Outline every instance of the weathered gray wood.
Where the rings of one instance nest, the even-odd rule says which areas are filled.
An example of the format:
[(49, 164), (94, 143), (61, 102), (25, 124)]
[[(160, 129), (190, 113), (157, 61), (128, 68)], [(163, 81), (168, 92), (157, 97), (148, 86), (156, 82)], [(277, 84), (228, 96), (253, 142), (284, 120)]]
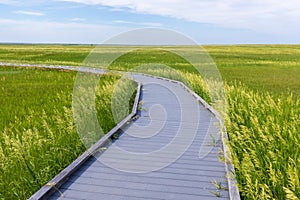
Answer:
[(231, 154), (225, 142), (226, 141), (228, 140), (228, 137), (225, 125), (224, 125), (218, 112), (214, 109), (203, 99), (197, 94), (184, 84), (184, 83), (177, 81), (165, 78), (155, 76), (151, 75), (144, 75), (156, 78), (157, 78), (179, 84), (180, 85), (191, 94), (207, 109), (214, 115), (220, 124), (222, 129), (223, 150), (224, 154), (225, 162), (226, 175), (228, 183), (228, 189), (230, 197), (231, 200), (240, 200), (240, 196), (239, 191), (237, 186), (237, 182), (234, 176), (235, 172), (234, 164), (230, 162), (230, 154)]
[[(218, 153), (222, 148), (221, 140), (212, 150), (208, 156), (200, 160), (198, 156), (199, 149), (208, 130), (213, 131), (220, 131), (217, 127), (209, 129), (211, 117), (213, 122), (217, 122), (209, 110), (205, 109), (198, 102), (180, 83), (172, 81), (166, 84), (164, 79), (159, 79), (160, 84), (165, 84), (169, 87), (180, 84), (180, 87), (172, 88), (177, 91), (177, 95), (182, 95), (183, 101), (182, 108), (192, 112), (190, 109), (198, 108), (202, 117), (200, 120), (191, 117), (189, 121), (182, 122), (179, 116), (181, 108), (177, 109), (178, 105), (171, 101), (172, 94), (167, 94), (167, 91), (163, 92), (157, 92), (165, 90), (158, 85), (155, 86), (148, 83), (156, 80), (152, 78), (138, 75), (133, 77), (138, 81), (145, 83), (141, 92), (141, 99), (144, 103), (142, 107), (146, 107), (145, 111), (139, 111), (140, 117), (134, 122), (122, 129), (123, 134), (113, 144), (125, 150), (133, 152), (143, 152), (145, 153), (162, 148), (172, 140), (180, 123), (187, 124), (185, 131), (193, 131), (188, 126), (192, 124), (198, 124), (202, 127), (197, 131), (197, 135), (192, 144), (178, 160), (170, 165), (156, 171), (138, 174), (121, 171), (111, 168), (96, 160), (106, 156), (106, 160), (122, 166), (127, 170), (131, 171), (136, 168), (143, 167), (149, 168), (158, 166), (165, 162), (164, 158), (170, 156), (173, 152), (166, 152), (158, 156), (161, 157), (149, 156), (141, 159), (142, 162), (135, 162), (129, 157), (123, 157), (117, 153), (110, 150), (110, 146), (104, 153), (99, 153), (85, 162), (79, 170), (75, 172), (65, 184), (60, 189), (65, 198), (84, 199), (98, 199), (102, 198), (123, 199), (133, 199), (137, 198), (154, 199), (229, 199), (229, 192), (226, 190), (221, 190), (216, 193), (222, 197), (217, 197), (212, 193), (216, 191), (216, 187), (211, 183), (215, 180), (221, 183), (223, 188), (228, 188), (225, 166), (218, 159)], [(174, 113), (168, 119), (165, 126), (158, 135), (146, 138), (141, 138), (133, 137), (127, 134), (135, 131), (134, 125), (145, 125), (153, 120), (158, 122), (162, 120), (160, 115), (150, 120), (148, 110), (151, 106), (157, 104), (161, 104), (168, 113)], [(61, 199), (61, 194), (57, 191), (50, 199)], [(185, 138), (182, 138), (177, 145), (180, 149), (185, 142)], [(151, 129), (149, 133), (143, 132), (143, 134), (151, 134)], [(153, 162), (149, 163), (153, 158)]]

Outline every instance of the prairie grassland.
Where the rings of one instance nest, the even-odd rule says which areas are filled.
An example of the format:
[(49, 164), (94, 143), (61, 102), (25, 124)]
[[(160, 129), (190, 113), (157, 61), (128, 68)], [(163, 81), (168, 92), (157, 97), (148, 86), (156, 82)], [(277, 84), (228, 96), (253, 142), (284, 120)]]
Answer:
[[(252, 89), (259, 92), (268, 92), (274, 95), (279, 95), (283, 92), (287, 94), (292, 92), (296, 98), (300, 95), (300, 84), (299, 80), (300, 68), (300, 45), (225, 45), (223, 46), (218, 45), (214, 46), (203, 46), (215, 62), (223, 78), (229, 85), (236, 81), (241, 82)], [(87, 45), (14, 45), (0, 44), (0, 62), (36, 63), (64, 65), (71, 65), (80, 66), (84, 60), (95, 47)], [(139, 52), (140, 58), (135, 60), (131, 59), (129, 63), (145, 63), (144, 59), (150, 61), (159, 58), (165, 65), (171, 65), (181, 71), (187, 65), (182, 63), (182, 59), (170, 60), (168, 54), (161, 55), (154, 52), (146, 55)], [(112, 54), (122, 51), (122, 47), (117, 47), (102, 46), (100, 51), (107, 54)], [(177, 51), (184, 47), (174, 47), (168, 47), (169, 51), (175, 50)]]
[(50, 64), (55, 65), (72, 65), (76, 66), (80, 65), (85, 58), (93, 48), (92, 46), (72, 45), (26, 45), (28, 44), (20, 45), (14, 45), (0, 44), (0, 62), (26, 63)]
[[(229, 143), (232, 153), (232, 160), (236, 168), (236, 176), (241, 194), (244, 199), (300, 199), (300, 185), (299, 181), (300, 173), (300, 154), (299, 150), (300, 124), (299, 114), (300, 78), (300, 45), (239, 45), (235, 46), (204, 46), (216, 63), (225, 82), (227, 101), (227, 112), (226, 125), (229, 137)], [(170, 53), (157, 50), (141, 49), (118, 58), (115, 62), (111, 64), (110, 69), (128, 70), (137, 66), (155, 62), (169, 66), (173, 69), (146, 67), (143, 72), (183, 81), (189, 85), (201, 96), (208, 101), (207, 89), (201, 77), (195, 73), (189, 64)], [(103, 47), (103, 54), (108, 49), (108, 53), (114, 51), (110, 48)], [(32, 62), (46, 62), (36, 57)], [(55, 63), (63, 62), (63, 58), (57, 58)], [(0, 54), (0, 59), (8, 60)], [(180, 47), (170, 47), (170, 49)]]
[(250, 88), (260, 93), (263, 92), (268, 92), (274, 95), (289, 94), (291, 91), (295, 97), (300, 97), (300, 45), (233, 45), (231, 46), (205, 46), (205, 48), (216, 63), (221, 73), (223, 78), (228, 84), (232, 84), (236, 81), (241, 82)]
[[(86, 149), (78, 135), (74, 124), (72, 110), (72, 94), (74, 81), (76, 74), (75, 72), (62, 72), (54, 70), (48, 70), (24, 68), (0, 67), (0, 100), (1, 104), (0, 121), (0, 199), (26, 199), (63, 169), (80, 155)], [(111, 105), (111, 99), (114, 87), (120, 77), (112, 74), (108, 74), (100, 77), (96, 95), (97, 102), (96, 107), (98, 119), (105, 133), (118, 123), (112, 116)], [(121, 85), (118, 92), (119, 101), (124, 102), (124, 94), (131, 94), (136, 87), (135, 83), (127, 79)], [(122, 117), (128, 114), (123, 112)]]

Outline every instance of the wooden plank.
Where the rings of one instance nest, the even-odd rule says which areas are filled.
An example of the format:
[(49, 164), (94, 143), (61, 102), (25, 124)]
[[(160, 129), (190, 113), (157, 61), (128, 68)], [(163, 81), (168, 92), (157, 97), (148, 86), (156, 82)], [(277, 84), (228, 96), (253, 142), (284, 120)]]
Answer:
[(237, 186), (237, 182), (234, 176), (235, 172), (235, 170), (234, 165), (230, 162), (230, 158), (229, 160), (231, 154), (226, 144), (226, 141), (228, 141), (228, 136), (225, 125), (224, 124), (218, 112), (213, 108), (202, 98), (187, 86), (183, 83), (178, 81), (166, 78), (155, 76), (154, 75), (142, 74), (142, 75), (160, 79), (163, 80), (169, 81), (177, 84), (184, 88), (206, 108), (216, 117), (223, 130), (221, 136), (222, 134), (222, 139), (223, 147), (225, 162), (225, 168), (227, 173), (228, 187), (230, 198), (232, 200), (240, 200), (240, 196), (238, 187)]
[[(148, 156), (145, 153), (138, 161), (130, 159), (130, 155), (126, 156), (110, 151), (111, 147), (94, 158), (90, 158), (72, 177), (67, 183), (60, 188), (66, 198), (97, 199), (109, 196), (114, 199), (125, 199), (146, 197), (152, 199), (213, 199), (217, 198), (209, 191), (215, 191), (215, 186), (211, 182), (214, 180), (226, 185), (224, 182), (226, 174), (224, 164), (220, 163), (216, 154), (213, 150), (210, 155), (204, 159), (199, 159), (197, 149), (202, 143), (202, 138), (205, 134), (197, 134), (195, 141), (189, 149), (187, 149), (183, 155), (173, 163), (169, 163), (165, 159), (174, 153), (170, 152), (156, 156)], [(119, 139), (113, 143), (121, 148), (130, 152), (139, 152), (140, 150), (151, 151), (161, 148), (162, 140), (174, 136), (171, 130), (167, 128), (163, 135), (157, 135), (156, 139), (149, 142), (143, 142), (144, 139), (139, 139), (126, 134), (121, 135)], [(180, 123), (181, 119), (179, 114), (174, 115), (175, 105), (167, 102), (172, 101), (171, 96), (165, 93), (158, 93), (156, 88), (147, 84), (143, 85), (144, 91), (150, 95), (142, 95), (143, 100), (148, 107), (164, 102), (162, 105), (167, 112), (171, 111), (169, 119), (172, 120), (171, 124)], [(140, 174), (125, 172), (128, 170), (133, 172), (138, 168), (156, 167), (165, 162), (169, 166), (144, 174)], [(212, 117), (207, 109), (203, 109), (200, 123), (203, 127), (200, 132), (206, 133), (206, 129), (211, 125), (206, 121)], [(107, 157), (107, 161), (123, 167), (120, 171), (105, 165), (97, 159)], [(219, 191), (220, 199), (229, 199), (229, 193), (225, 190)], [(142, 110), (141, 115), (134, 123), (138, 124), (146, 118), (147, 112)], [(188, 104), (184, 104), (183, 108), (193, 115), (191, 109), (195, 109)], [(178, 95), (184, 96), (188, 94), (187, 90), (180, 89)], [(199, 104), (191, 95), (190, 99), (194, 106)], [(51, 199), (59, 199), (60, 195), (57, 193)], [(189, 126), (186, 126), (185, 131), (192, 131)], [(179, 185), (175, 185), (180, 182), (190, 186)], [(189, 121), (194, 121), (194, 119), (189, 117)], [(188, 125), (190, 125), (190, 122), (182, 122)], [(217, 150), (221, 147), (213, 147)], [(175, 130), (179, 126), (174, 126)], [(198, 120), (194, 122), (198, 124)], [(148, 102), (149, 98), (151, 103)], [(145, 133), (146, 129), (142, 132)], [(127, 129), (122, 131), (128, 131)]]

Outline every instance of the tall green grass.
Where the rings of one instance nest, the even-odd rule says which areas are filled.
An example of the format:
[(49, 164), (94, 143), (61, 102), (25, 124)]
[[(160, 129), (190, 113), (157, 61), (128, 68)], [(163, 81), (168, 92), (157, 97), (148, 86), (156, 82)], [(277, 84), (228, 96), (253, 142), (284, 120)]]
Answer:
[[(76, 74), (75, 72), (61, 72), (53, 70), (30, 69), (6, 67), (0, 67), (0, 102), (1, 100), (0, 134), (0, 199), (26, 199), (63, 169), (80, 155), (85, 149), (76, 131), (73, 119), (72, 108), (71, 110), (73, 86)], [(113, 89), (115, 85), (121, 77), (111, 74), (101, 76), (99, 82), (96, 93), (96, 106), (99, 122), (104, 129), (104, 134), (118, 123), (112, 116), (111, 105)], [(121, 90), (117, 91), (119, 99), (117, 100), (124, 102), (123, 95), (128, 94), (132, 95), (136, 85), (131, 80), (124, 80), (120, 86)], [(122, 117), (128, 113), (123, 113)]]
[(232, 161), (236, 168), (236, 177), (240, 191), (244, 199), (300, 199), (300, 147), (300, 99), (295, 100), (292, 95), (283, 95), (275, 98), (269, 94), (261, 94), (250, 89), (239, 83), (227, 87), (228, 103), (228, 108), (226, 125), (229, 136), (229, 142), (232, 154)]
[[(232, 154), (232, 161), (236, 168), (236, 176), (243, 199), (299, 199), (300, 155), (299, 151), (300, 123), (299, 117), (300, 73), (300, 45), (235, 45), (231, 46), (204, 46), (216, 63), (226, 84), (227, 102), (227, 114), (226, 125), (229, 137), (229, 144)], [(147, 51), (138, 51), (132, 52), (134, 55), (120, 57), (118, 61), (111, 64), (111, 69), (126, 70), (136, 66), (159, 61), (163, 64), (170, 66), (171, 70), (164, 67), (145, 67), (143, 72), (183, 81), (197, 92), (200, 96), (209, 101), (207, 94), (207, 89), (201, 77), (194, 73), (184, 61), (166, 52), (157, 51), (148, 49)], [(103, 53), (118, 52), (118, 46), (112, 51), (112, 47), (102, 47)], [(63, 57), (56, 53), (55, 63), (64, 64)], [(34, 55), (34, 53), (25, 48), (36, 48), (28, 46), (23, 48), (24, 54)], [(0, 60), (14, 60), (19, 54), (7, 58), (0, 55)], [(34, 57), (30, 62), (47, 62), (39, 57)], [(71, 54), (61, 48), (61, 54)], [(167, 47), (171, 50), (182, 47)], [(0, 48), (10, 48), (1, 45)], [(44, 52), (51, 51), (50, 47)]]

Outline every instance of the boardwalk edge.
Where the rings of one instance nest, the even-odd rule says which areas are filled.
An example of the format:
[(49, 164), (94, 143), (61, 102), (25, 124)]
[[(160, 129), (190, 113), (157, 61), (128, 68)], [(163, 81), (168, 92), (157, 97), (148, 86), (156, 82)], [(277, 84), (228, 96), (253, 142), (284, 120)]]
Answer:
[(93, 154), (94, 153), (102, 147), (104, 147), (108, 142), (109, 144), (109, 140), (116, 132), (136, 115), (138, 110), (138, 105), (140, 97), (140, 93), (142, 85), (141, 83), (137, 82), (137, 90), (132, 111), (129, 115), (125, 118), (106, 134), (98, 141), (91, 147), (87, 150), (68, 166), (57, 175), (39, 190), (28, 199), (31, 200), (41, 200), (48, 199), (63, 183), (67, 181), (70, 175), (74, 173), (77, 169), (79, 169), (82, 164), (90, 158)]
[(186, 90), (198, 101), (208, 110), (216, 117), (220, 124), (223, 131), (222, 132), (222, 143), (225, 161), (225, 167), (227, 176), (226, 176), (228, 183), (228, 187), (229, 195), (231, 200), (241, 200), (239, 190), (237, 186), (237, 182), (234, 175), (235, 174), (235, 170), (234, 166), (231, 162), (230, 159), (231, 153), (225, 142), (226, 141), (228, 141), (228, 137), (225, 125), (224, 125), (218, 112), (212, 107), (202, 98), (182, 82), (166, 78), (156, 76), (147, 74), (140, 74), (142, 75), (159, 79), (167, 81), (178, 84)]

